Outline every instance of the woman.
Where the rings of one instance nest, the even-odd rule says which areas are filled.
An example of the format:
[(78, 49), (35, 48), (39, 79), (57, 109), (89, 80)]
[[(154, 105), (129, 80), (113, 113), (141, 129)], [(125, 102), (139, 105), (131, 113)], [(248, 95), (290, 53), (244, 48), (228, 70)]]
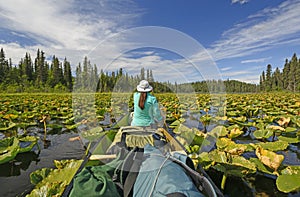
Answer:
[(131, 123), (132, 126), (142, 126), (155, 128), (159, 123), (161, 127), (163, 123), (163, 118), (159, 109), (159, 106), (156, 97), (150, 94), (150, 93), (153, 89), (146, 80), (142, 80), (137, 87), (137, 91), (139, 92), (134, 93), (134, 112), (133, 119)]

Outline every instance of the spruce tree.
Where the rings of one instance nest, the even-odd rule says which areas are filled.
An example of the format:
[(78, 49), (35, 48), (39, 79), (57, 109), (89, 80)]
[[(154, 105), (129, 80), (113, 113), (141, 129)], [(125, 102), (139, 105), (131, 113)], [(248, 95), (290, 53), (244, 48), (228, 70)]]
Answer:
[(63, 67), (64, 71), (63, 73), (64, 77), (64, 81), (66, 86), (69, 91), (72, 91), (73, 87), (72, 78), (72, 74), (70, 62), (68, 62), (66, 56), (63, 63)]
[(272, 73), (272, 67), (269, 63), (267, 66), (266, 75), (266, 89), (267, 91), (271, 91), (272, 89), (272, 81), (271, 77)]

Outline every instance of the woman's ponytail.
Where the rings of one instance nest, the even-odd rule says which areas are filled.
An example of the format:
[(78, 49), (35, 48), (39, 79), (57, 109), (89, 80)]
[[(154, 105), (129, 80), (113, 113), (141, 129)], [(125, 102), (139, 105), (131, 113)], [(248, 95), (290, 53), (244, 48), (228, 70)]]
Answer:
[(138, 104), (141, 109), (143, 110), (145, 105), (145, 103), (147, 96), (147, 92), (141, 92), (140, 94), (139, 103), (140, 104)]

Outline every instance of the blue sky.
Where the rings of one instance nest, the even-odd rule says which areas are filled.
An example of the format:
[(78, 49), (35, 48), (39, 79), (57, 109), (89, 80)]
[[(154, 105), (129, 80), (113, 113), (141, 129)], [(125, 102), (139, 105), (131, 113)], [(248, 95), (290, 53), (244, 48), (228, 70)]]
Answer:
[[(258, 83), (261, 72), (266, 69), (267, 64), (271, 64), (274, 70), (278, 66), (281, 70), (286, 58), (290, 59), (293, 53), (299, 54), (300, 44), (300, 0), (193, 0), (189, 1), (179, 0), (124, 0), (120, 1), (104, 0), (46, 0), (42, 1), (28, 0), (2, 0), (0, 4), (0, 47), (4, 48), (7, 57), (12, 58), (13, 63), (17, 64), (27, 51), (34, 58), (38, 48), (46, 52), (47, 57), (55, 55), (61, 58), (67, 57), (74, 69), (85, 55), (91, 58), (91, 62), (97, 64), (99, 69), (112, 70), (122, 67), (128, 72), (135, 73), (142, 67), (154, 70), (154, 75), (159, 80), (177, 81), (181, 82), (207, 79), (211, 77), (211, 73), (206, 73), (207, 69), (219, 77), (212, 78), (233, 79), (253, 83)], [(139, 29), (132, 31), (130, 36), (121, 33), (139, 27), (146, 27), (143, 32)], [(143, 35), (132, 38), (136, 32)], [(156, 44), (151, 46), (153, 39)]]

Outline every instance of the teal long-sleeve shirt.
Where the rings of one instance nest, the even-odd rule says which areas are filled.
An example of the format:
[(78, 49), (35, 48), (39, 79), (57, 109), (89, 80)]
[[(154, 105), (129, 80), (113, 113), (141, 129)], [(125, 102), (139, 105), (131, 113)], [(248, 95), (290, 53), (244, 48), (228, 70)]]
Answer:
[(157, 101), (156, 97), (152, 95), (149, 93), (147, 93), (147, 97), (145, 103), (143, 111), (138, 105), (140, 96), (140, 93), (138, 92), (133, 94), (135, 95), (133, 96), (134, 100), (134, 112), (133, 119), (131, 123), (132, 126), (150, 126), (151, 124), (155, 124), (155, 122), (159, 122), (162, 121), (163, 118), (160, 112), (159, 106)]

